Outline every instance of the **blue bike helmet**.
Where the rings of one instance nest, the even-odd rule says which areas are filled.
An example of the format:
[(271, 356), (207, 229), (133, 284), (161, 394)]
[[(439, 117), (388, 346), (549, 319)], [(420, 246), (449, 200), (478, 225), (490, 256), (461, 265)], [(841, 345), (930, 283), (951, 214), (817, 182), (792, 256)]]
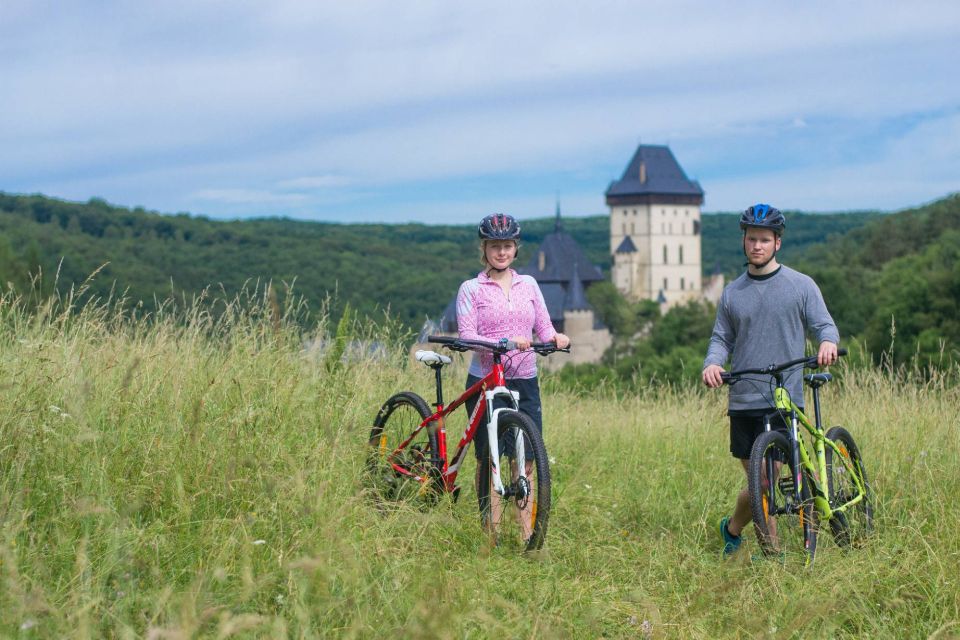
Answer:
[(785, 228), (785, 219), (782, 213), (777, 209), (768, 204), (755, 204), (744, 211), (740, 217), (740, 228), (745, 231), (749, 227), (764, 228), (773, 230), (777, 236), (782, 235)]

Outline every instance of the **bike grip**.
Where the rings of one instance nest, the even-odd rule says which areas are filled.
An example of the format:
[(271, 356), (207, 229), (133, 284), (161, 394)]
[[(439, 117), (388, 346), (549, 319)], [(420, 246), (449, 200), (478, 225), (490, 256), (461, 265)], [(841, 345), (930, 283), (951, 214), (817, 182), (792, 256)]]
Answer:
[(451, 344), (456, 341), (456, 338), (445, 336), (430, 335), (426, 338), (428, 343), (444, 344)]
[(845, 348), (838, 348), (838, 356), (845, 356), (848, 354), (848, 350)]

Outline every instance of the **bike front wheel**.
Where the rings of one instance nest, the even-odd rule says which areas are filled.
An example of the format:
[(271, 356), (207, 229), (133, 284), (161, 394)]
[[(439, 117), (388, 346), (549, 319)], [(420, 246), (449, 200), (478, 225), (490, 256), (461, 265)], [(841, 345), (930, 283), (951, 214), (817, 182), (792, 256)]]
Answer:
[(836, 541), (839, 546), (857, 545), (861, 543), (873, 529), (873, 505), (869, 482), (859, 449), (849, 432), (842, 427), (836, 426), (828, 430), (825, 437), (836, 445), (840, 455), (830, 446), (826, 447), (825, 456), (828, 481), (829, 501), (832, 508), (837, 508), (856, 498), (861, 493), (853, 474), (858, 475), (864, 489), (862, 499), (841, 512), (835, 512), (830, 523)]
[[(754, 443), (748, 467), (748, 484), (753, 520), (759, 545), (764, 555), (782, 558), (802, 557), (806, 563), (812, 562), (816, 551), (818, 527), (818, 516), (811, 497), (811, 479), (804, 469), (799, 474), (793, 466), (790, 444), (787, 435), (780, 431), (768, 431), (761, 434)], [(795, 485), (798, 478), (802, 480), (798, 491)]]
[[(435, 498), (438, 487), (441, 483), (442, 461), (439, 456), (437, 434), (432, 425), (428, 425), (417, 431), (421, 423), (432, 414), (426, 402), (414, 392), (401, 392), (392, 396), (383, 404), (376, 417), (369, 438), (368, 469), (373, 487), (382, 497), (393, 499), (405, 499), (424, 496)], [(407, 439), (408, 443), (400, 448)]]
[(500, 481), (505, 490), (502, 496), (494, 490), (492, 457), (488, 455), (479, 463), (478, 478), (478, 492), (482, 524), (499, 545), (516, 545), (526, 552), (540, 549), (544, 544), (551, 504), (551, 484), (547, 453), (540, 433), (527, 415), (516, 411), (505, 411), (498, 414), (498, 450), (495, 454)]

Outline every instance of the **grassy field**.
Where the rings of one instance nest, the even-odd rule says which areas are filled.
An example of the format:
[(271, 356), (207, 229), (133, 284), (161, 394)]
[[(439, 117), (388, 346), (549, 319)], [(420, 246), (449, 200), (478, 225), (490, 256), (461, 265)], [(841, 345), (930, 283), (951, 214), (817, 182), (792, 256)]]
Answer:
[[(428, 510), (408, 505), (377, 507), (363, 483), (364, 444), (378, 406), (394, 390), (413, 389), (430, 399), (431, 373), (398, 350), (339, 351), (331, 334), (327, 350), (304, 346), (304, 336), (270, 298), (216, 305), (217, 319), (194, 308), (169, 307), (145, 319), (106, 303), (71, 311), (68, 299), (30, 310), (8, 294), (0, 304), (0, 637), (190, 637), (473, 638), (960, 637), (960, 509), (951, 502), (960, 492), (960, 444), (957, 389), (907, 375), (849, 371), (825, 393), (825, 410), (831, 421), (847, 425), (859, 440), (877, 491), (876, 533), (864, 549), (842, 552), (824, 534), (814, 570), (752, 559), (752, 528), (744, 553), (723, 561), (716, 526), (742, 483), (743, 473), (729, 456), (722, 393), (648, 388), (582, 396), (544, 384), (546, 441), (553, 462), (554, 503), (546, 549), (532, 558), (489, 546), (480, 530), (470, 468), (463, 471), (464, 496)], [(356, 338), (393, 334), (392, 330), (367, 328), (346, 333)], [(454, 389), (462, 384), (462, 367), (446, 376)]]

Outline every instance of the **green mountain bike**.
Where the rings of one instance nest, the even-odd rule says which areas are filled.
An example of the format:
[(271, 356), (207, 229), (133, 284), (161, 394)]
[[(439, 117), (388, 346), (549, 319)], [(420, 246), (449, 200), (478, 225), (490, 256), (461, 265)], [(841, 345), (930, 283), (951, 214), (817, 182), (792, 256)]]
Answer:
[[(758, 386), (771, 403), (771, 412), (765, 416), (765, 430), (753, 444), (747, 472), (753, 519), (760, 547), (765, 555), (785, 558), (793, 554), (802, 554), (807, 563), (812, 563), (816, 552), (818, 532), (822, 523), (828, 524), (837, 544), (842, 547), (858, 546), (873, 529), (873, 497), (860, 450), (848, 430), (837, 425), (824, 432), (821, 415), (820, 388), (832, 380), (831, 373), (821, 372), (803, 375), (804, 383), (811, 388), (815, 421), (811, 422), (792, 399), (783, 380), (798, 368), (818, 369), (817, 356), (812, 356), (757, 369), (747, 369), (721, 374), (725, 384), (740, 384), (748, 382)], [(786, 431), (771, 429), (771, 419), (779, 415), (789, 427)], [(812, 440), (812, 458), (798, 425), (803, 426)], [(839, 349), (839, 355), (846, 355), (846, 349)]]

